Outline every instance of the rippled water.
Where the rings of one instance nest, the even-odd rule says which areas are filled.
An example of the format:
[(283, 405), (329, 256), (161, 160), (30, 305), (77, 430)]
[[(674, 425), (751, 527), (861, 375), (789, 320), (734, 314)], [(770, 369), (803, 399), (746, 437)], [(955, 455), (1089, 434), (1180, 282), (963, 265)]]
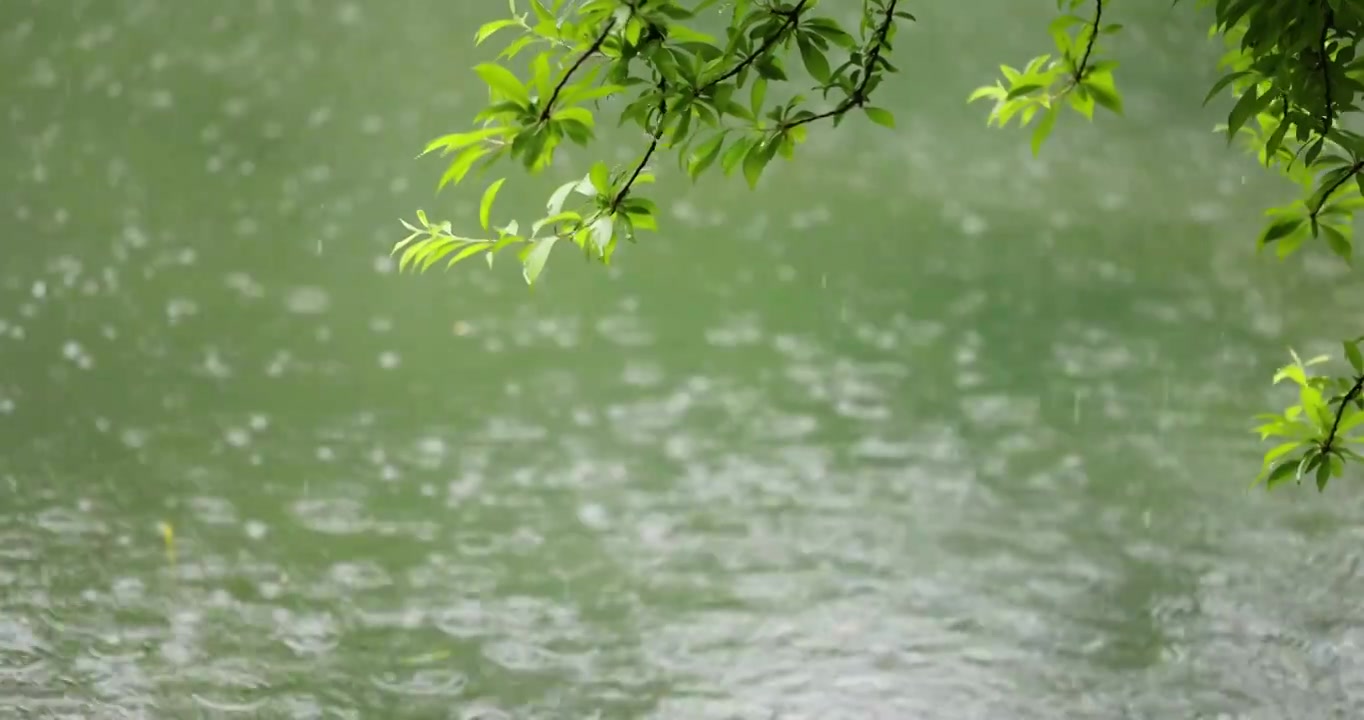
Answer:
[[(1247, 493), (1258, 460), (1246, 418), (1273, 400), (1265, 381), (1289, 343), (1307, 349), (1336, 335), (1360, 284), (1320, 257), (1279, 265), (1251, 253), (1256, 210), (1278, 191), (1207, 132), (1216, 114), (1194, 111), (1213, 75), (1191, 10), (1148, 9), (1127, 17), (1128, 116), (1095, 130), (1073, 122), (1037, 162), (1017, 135), (988, 131), (961, 98), (1001, 60), (1021, 59), (1045, 40), (1045, 10), (996, 1), (980, 16), (927, 5), (903, 42), (905, 76), (888, 97), (902, 128), (816, 134), (802, 162), (777, 170), (759, 193), (664, 182), (667, 232), (623, 253), (618, 271), (557, 258), (543, 287), (528, 293), (511, 267), (399, 279), (386, 255), (400, 216), (419, 205), (472, 219), (472, 197), (428, 194), (439, 168), (410, 160), (428, 136), (464, 121), (471, 11), (440, 2), (375, 3), (8, 0), (0, 5), (0, 90), (8, 133), (0, 140), (0, 551), (0, 717), (757, 718), (1344, 718), (1364, 715), (1364, 585), (1358, 565), (1360, 502), (1347, 481), (1329, 492)], [(501, 207), (534, 206), (542, 195), (534, 183), (504, 190)]]

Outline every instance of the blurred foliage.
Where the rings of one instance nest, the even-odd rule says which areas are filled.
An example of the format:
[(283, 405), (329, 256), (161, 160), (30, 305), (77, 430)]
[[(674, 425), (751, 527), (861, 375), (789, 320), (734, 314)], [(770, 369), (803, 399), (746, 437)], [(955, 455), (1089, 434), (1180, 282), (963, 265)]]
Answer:
[[(595, 161), (585, 175), (561, 186), (550, 195), (544, 215), (524, 227), (515, 220), (494, 224), (494, 202), (506, 178), (494, 179), (482, 193), (477, 237), (457, 233), (449, 221), (432, 222), (421, 210), (396, 247), (402, 269), (425, 269), (481, 256), (490, 266), (503, 250), (513, 249), (528, 283), (535, 284), (556, 244), (572, 244), (592, 260), (609, 263), (620, 241), (635, 242), (637, 230), (657, 230), (657, 205), (641, 192), (666, 154), (693, 180), (717, 166), (724, 175), (741, 174), (752, 188), (777, 155), (790, 160), (815, 123), (840, 124), (851, 115), (893, 129), (893, 113), (872, 104), (873, 93), (895, 67), (890, 61), (898, 27), (915, 19), (902, 0), (584, 0), (523, 0), (525, 11), (510, 0), (507, 17), (480, 26), (473, 41), (509, 40), (494, 60), (473, 68), (489, 92), (489, 103), (473, 118), (473, 129), (437, 137), (424, 150), (449, 159), (440, 187), (481, 175), (506, 159), (533, 175), (551, 166), (562, 143), (591, 146), (599, 117), (640, 128), (643, 148), (633, 162), (618, 166)], [(1220, 131), (1302, 189), (1298, 200), (1269, 209), (1257, 246), (1285, 257), (1317, 238), (1345, 262), (1352, 262), (1352, 216), (1364, 203), (1364, 136), (1343, 127), (1364, 88), (1364, 61), (1355, 55), (1364, 20), (1364, 0), (1200, 0), (1215, 13), (1210, 35), (1226, 43), (1219, 67), (1226, 72), (1210, 89), (1205, 103), (1227, 91), (1236, 98)], [(1122, 31), (1109, 12), (1114, 0), (1056, 0), (1057, 16), (1048, 27), (1055, 49), (1018, 67), (1001, 66), (1001, 79), (970, 94), (969, 101), (992, 100), (989, 124), (1030, 126), (1032, 151), (1039, 153), (1065, 107), (1091, 120), (1097, 107), (1121, 115), (1124, 103), (1115, 81), (1116, 62), (1104, 57), (1103, 41)], [(1261, 418), (1260, 436), (1281, 442), (1266, 454), (1260, 480), (1271, 486), (1312, 476), (1320, 489), (1358, 454), (1348, 447), (1364, 440), (1350, 433), (1364, 421), (1364, 371), (1358, 340), (1344, 343), (1349, 373), (1312, 374), (1325, 359), (1295, 360), (1274, 377), (1298, 385), (1300, 403)], [(846, 12), (861, 5), (856, 27), (846, 27), (820, 7)], [(722, 24), (723, 36), (711, 36), (700, 28)]]

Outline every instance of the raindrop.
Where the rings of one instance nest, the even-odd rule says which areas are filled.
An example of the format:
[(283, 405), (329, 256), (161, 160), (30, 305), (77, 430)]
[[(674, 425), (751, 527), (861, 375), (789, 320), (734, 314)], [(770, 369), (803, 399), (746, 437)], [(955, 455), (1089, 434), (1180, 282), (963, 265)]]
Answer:
[(323, 288), (312, 286), (305, 286), (292, 289), (288, 294), (285, 303), (289, 311), (300, 314), (318, 314), (326, 312), (330, 306), (331, 299), (329, 293)]
[(250, 520), (245, 523), (244, 528), (247, 537), (253, 540), (259, 540), (264, 538), (268, 532), (268, 528), (266, 524), (262, 522), (254, 520)]
[(230, 428), (225, 433), (225, 440), (231, 446), (240, 448), (246, 446), (250, 441), (249, 433), (245, 429), (237, 428)]

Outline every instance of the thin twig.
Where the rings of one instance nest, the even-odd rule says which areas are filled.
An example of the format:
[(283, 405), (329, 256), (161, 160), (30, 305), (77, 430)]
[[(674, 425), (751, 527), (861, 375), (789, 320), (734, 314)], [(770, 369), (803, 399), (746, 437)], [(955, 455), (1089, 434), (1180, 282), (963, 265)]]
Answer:
[[(699, 95), (721, 83), (736, 76), (763, 56), (777, 43), (781, 41), (789, 30), (798, 23), (801, 14), (810, 0), (800, 0), (788, 14), (782, 26), (774, 33), (765, 39), (759, 47), (721, 75), (694, 90), (694, 95)], [(660, 101), (657, 111), (659, 119), (648, 146), (625, 183), (617, 193), (610, 204), (610, 213), (616, 212), (627, 197), (635, 182), (645, 169), (660, 145), (665, 127), (667, 110), (666, 101)], [(666, 86), (660, 83), (660, 91), (664, 90)]]
[(1074, 77), (1075, 83), (1078, 84), (1082, 81), (1089, 60), (1096, 43), (1097, 38), (1100, 33), (1100, 26), (1103, 10), (1103, 0), (1095, 0), (1095, 13), (1092, 25), (1091, 35), (1088, 41), (1083, 55), (1075, 70)]
[(890, 0), (885, 11), (883, 19), (874, 36), (863, 69), (862, 77), (857, 87), (841, 102), (833, 109), (806, 117), (783, 126), (785, 130), (844, 114), (853, 108), (865, 105), (867, 99), (867, 89), (877, 65), (880, 61), (880, 54), (885, 45), (889, 30), (894, 21), (898, 0)]
[[(633, 185), (644, 170), (659, 146), (664, 131), (667, 112), (666, 98), (660, 101), (658, 108), (658, 123), (652, 133), (650, 142), (644, 153), (635, 166), (630, 176), (612, 200), (610, 205), (608, 214), (614, 214), (625, 200)], [(666, 92), (666, 81), (660, 81), (659, 86), (660, 93)]]
[(541, 122), (548, 120), (552, 111), (555, 102), (575, 72), (592, 56), (598, 52), (608, 37), (615, 24), (615, 18), (613, 17), (605, 22), (601, 32), (594, 40), (587, 50), (583, 52), (560, 80), (554, 89), (550, 97), (543, 107), (539, 118)]
[(1309, 216), (1313, 222), (1316, 222), (1319, 214), (1324, 207), (1331, 196), (1343, 185), (1358, 174), (1364, 169), (1364, 160), (1360, 160), (1352, 164), (1348, 172), (1344, 174), (1326, 189), (1316, 207), (1311, 210)]
[(1322, 74), (1325, 106), (1322, 120), (1323, 124), (1322, 133), (1323, 137), (1329, 134), (1332, 128), (1334, 120), (1332, 89), (1330, 77), (1330, 65), (1328, 61), (1326, 44), (1328, 32), (1332, 27), (1334, 18), (1332, 11), (1328, 5), (1325, 16), (1319, 42), (1319, 62)]
[(768, 36), (757, 49), (723, 74), (697, 89), (697, 94), (701, 94), (721, 83), (736, 76), (749, 66), (784, 38), (786, 32), (796, 25), (809, 0), (800, 0), (792, 10), (787, 14), (783, 25), (774, 33)]
[(1364, 390), (1364, 375), (1360, 375), (1356, 380), (1352, 387), (1347, 391), (1335, 413), (1333, 424), (1325, 439), (1321, 442), (1320, 449), (1323, 454), (1330, 452), (1333, 444), (1337, 437), (1338, 430), (1346, 410), (1354, 399)]

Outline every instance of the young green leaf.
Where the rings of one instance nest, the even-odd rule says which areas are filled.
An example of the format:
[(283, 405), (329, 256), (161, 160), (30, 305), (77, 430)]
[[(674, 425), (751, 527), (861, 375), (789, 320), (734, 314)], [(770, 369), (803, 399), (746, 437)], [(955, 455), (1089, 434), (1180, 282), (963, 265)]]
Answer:
[(511, 71), (500, 65), (493, 63), (484, 63), (476, 66), (474, 70), (484, 81), (493, 92), (512, 102), (524, 107), (528, 107), (530, 103), (528, 90)]
[(1278, 220), (1270, 224), (1265, 230), (1260, 239), (1260, 245), (1267, 245), (1290, 235), (1294, 233), (1301, 228), (1305, 221), (1302, 217), (1292, 217)]
[(689, 176), (693, 181), (712, 164), (720, 154), (723, 145), (724, 133), (718, 133), (709, 139), (701, 143), (692, 153), (689, 160), (687, 170)]
[(774, 155), (776, 149), (774, 140), (769, 139), (764, 142), (752, 144), (743, 160), (743, 173), (750, 187), (755, 189), (764, 169)]
[(893, 114), (889, 111), (878, 107), (866, 106), (863, 109), (868, 118), (877, 124), (890, 128), (895, 128), (895, 120)]
[(490, 221), (490, 214), (492, 206), (497, 194), (504, 182), (506, 178), (500, 178), (492, 183), (485, 191), (480, 202), (479, 217), (481, 227), (485, 230), (489, 229)]
[(1041, 119), (1034, 128), (1031, 138), (1031, 149), (1034, 156), (1039, 155), (1042, 147), (1048, 137), (1054, 126), (1061, 107), (1060, 105), (1054, 104), (1046, 110)]
[(1356, 373), (1360, 374), (1364, 374), (1364, 355), (1361, 355), (1358, 341), (1344, 341), (1343, 344), (1345, 355)]
[(603, 162), (598, 161), (592, 165), (589, 175), (593, 187), (597, 195), (604, 195), (609, 193), (611, 189), (611, 184), (609, 178), (609, 170)]
[(486, 23), (479, 28), (475, 36), (475, 44), (480, 45), (492, 35), (500, 30), (510, 27), (517, 26), (521, 24), (517, 19), (502, 19)]
[(523, 271), (524, 278), (528, 285), (533, 285), (540, 276), (554, 245), (559, 238), (555, 235), (542, 238), (529, 245), (522, 255)]
[(829, 63), (823, 52), (810, 41), (807, 35), (802, 34), (797, 36), (797, 43), (804, 66), (813, 78), (821, 83), (828, 83), (831, 73)]

